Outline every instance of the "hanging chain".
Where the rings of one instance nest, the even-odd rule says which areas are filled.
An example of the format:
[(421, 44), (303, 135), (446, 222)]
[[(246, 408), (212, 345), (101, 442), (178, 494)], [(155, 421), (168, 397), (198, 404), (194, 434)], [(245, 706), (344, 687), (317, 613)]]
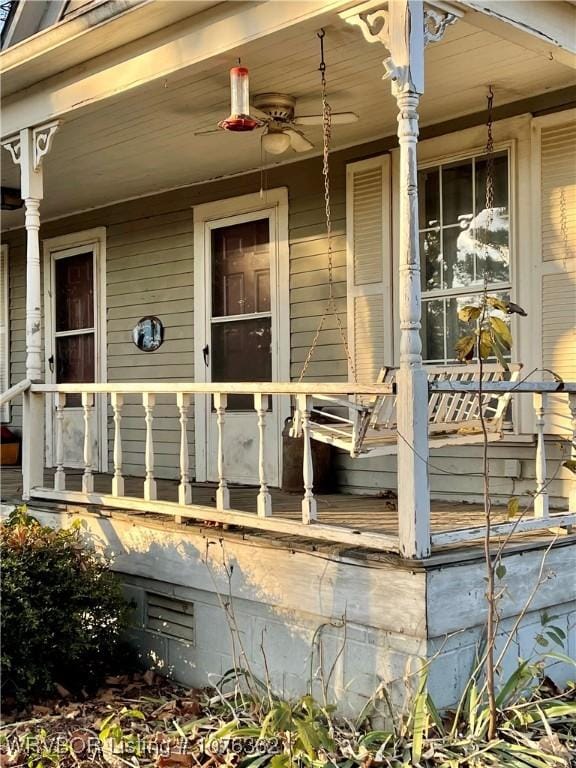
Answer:
[(492, 86), (489, 86), (489, 91), (487, 99), (487, 132), (486, 155), (487, 172), (486, 183), (486, 208), (490, 217), (492, 216), (494, 197), (494, 150), (493, 127), (493, 107), (494, 95)]
[(327, 303), (299, 376), (298, 382), (302, 382), (315, 351), (327, 316), (332, 313), (335, 317), (340, 336), (349, 364), (354, 381), (356, 380), (355, 370), (342, 320), (337, 309), (334, 292), (333, 246), (331, 208), (329, 155), (331, 141), (332, 121), (331, 117), (332, 111), (327, 97), (326, 66), (324, 56), (324, 42), (325, 32), (322, 28), (317, 36), (320, 42), (320, 62), (319, 69), (321, 76), (322, 116), (323, 138), (323, 171), (326, 228), (329, 294)]
[(493, 108), (494, 94), (491, 84), (488, 89), (487, 104), (487, 138), (485, 150), (486, 158), (486, 185), (485, 198), (486, 220), (484, 232), (484, 257), (485, 257), (483, 282), (484, 286), (484, 303), (486, 300), (488, 285), (488, 268), (489, 246), (490, 233), (493, 220), (494, 192), (494, 150), (493, 127)]

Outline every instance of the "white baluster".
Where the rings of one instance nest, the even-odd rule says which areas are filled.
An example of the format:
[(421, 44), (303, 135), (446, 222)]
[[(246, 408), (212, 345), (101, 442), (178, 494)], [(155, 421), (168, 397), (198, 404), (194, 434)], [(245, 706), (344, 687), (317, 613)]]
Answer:
[(534, 393), (533, 398), (533, 403), (536, 416), (536, 428), (537, 442), (535, 468), (536, 480), (536, 489), (537, 493), (534, 502), (534, 516), (538, 518), (543, 518), (548, 517), (549, 511), (549, 500), (546, 482), (545, 427), (545, 413), (547, 402), (547, 395), (544, 393)]
[(84, 449), (83, 453), (84, 463), (84, 471), (82, 481), (82, 489), (83, 493), (93, 493), (94, 487), (92, 468), (92, 448), (93, 444), (92, 427), (92, 417), (94, 398), (93, 394), (88, 392), (82, 392), (82, 401), (84, 424)]
[(267, 395), (258, 394), (254, 394), (254, 405), (258, 418), (259, 442), (259, 476), (260, 488), (257, 500), (257, 512), (259, 517), (269, 517), (272, 513), (272, 503), (271, 496), (266, 481), (265, 470), (266, 448), (265, 442), (266, 428), (266, 414), (268, 409), (269, 399)]
[[(576, 471), (576, 393), (570, 393), (568, 397), (572, 423), (572, 430), (571, 451), (570, 458), (573, 463), (573, 467)], [(572, 479), (571, 488), (569, 496), (569, 512), (576, 514), (576, 472), (575, 472)]]
[(145, 412), (146, 433), (145, 456), (145, 465), (144, 500), (156, 500), (157, 496), (157, 490), (156, 483), (153, 472), (154, 468), (154, 459), (153, 436), (152, 428), (153, 426), (153, 411), (155, 404), (155, 395), (151, 393), (143, 393), (142, 398), (143, 405)]
[[(180, 425), (181, 429), (180, 438), (180, 482), (178, 492), (178, 499), (180, 504), (187, 505), (192, 502), (192, 493), (189, 472), (189, 458), (187, 429), (188, 417), (188, 412), (190, 404), (190, 395), (187, 393), (177, 393), (177, 404), (180, 415)], [(181, 518), (177, 517), (177, 522), (182, 522)]]
[(112, 495), (119, 497), (124, 496), (125, 492), (124, 479), (122, 473), (122, 465), (123, 461), (121, 437), (121, 412), (123, 404), (123, 394), (114, 392), (111, 395), (111, 405), (113, 410), (114, 430), (114, 445), (113, 450), (114, 472), (112, 483)]
[(226, 510), (230, 508), (230, 499), (229, 490), (224, 475), (224, 428), (225, 414), (227, 402), (227, 395), (223, 393), (214, 393), (214, 401), (217, 417), (218, 440), (217, 453), (217, 468), (219, 484), (216, 494), (216, 505), (218, 510)]
[(55, 423), (56, 463), (56, 470), (54, 478), (54, 489), (58, 491), (62, 491), (66, 489), (64, 466), (64, 439), (63, 434), (64, 410), (66, 403), (66, 394), (59, 392), (55, 394)]
[(301, 413), (303, 440), (303, 469), (304, 497), (302, 501), (302, 519), (304, 523), (308, 524), (317, 519), (317, 504), (313, 494), (313, 469), (312, 450), (310, 432), (310, 414), (312, 407), (312, 397), (308, 395), (298, 395), (298, 407)]

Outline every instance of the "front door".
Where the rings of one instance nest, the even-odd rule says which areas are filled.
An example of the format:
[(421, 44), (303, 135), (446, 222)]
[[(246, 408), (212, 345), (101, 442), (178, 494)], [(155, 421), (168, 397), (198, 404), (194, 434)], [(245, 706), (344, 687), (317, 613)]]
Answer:
[[(100, 309), (98, 283), (98, 247), (90, 244), (61, 250), (48, 250), (45, 261), (46, 341), (47, 368), (46, 380), (51, 383), (87, 383), (101, 380), (100, 367), (98, 321)], [(80, 394), (68, 394), (62, 418), (64, 467), (83, 467), (84, 425), (84, 413)], [(94, 470), (104, 470), (102, 457), (105, 453), (105, 442), (102, 432), (102, 405), (100, 396), (95, 399), (92, 415), (93, 444), (92, 448), (93, 466)], [(47, 416), (47, 464), (54, 466), (56, 459), (56, 424), (55, 403), (50, 401)]]
[[(204, 279), (205, 323), (197, 326), (196, 343), (202, 351), (200, 380), (212, 382), (262, 382), (279, 380), (282, 371), (281, 356), (288, 353), (289, 339), (281, 339), (280, 305), (283, 299), (287, 305), (288, 286), (279, 287), (279, 256), (276, 209), (270, 209), (204, 222)], [(224, 426), (224, 471), (227, 481), (246, 484), (258, 484), (258, 432), (257, 419), (252, 395), (228, 395)], [(289, 412), (289, 404), (274, 396), (271, 400), (266, 420), (266, 440), (265, 471), (268, 484), (274, 487), (280, 485), (282, 420)], [(197, 478), (217, 481), (217, 427), (213, 399), (204, 396), (196, 419), (204, 417), (206, 446), (205, 469), (198, 463)]]

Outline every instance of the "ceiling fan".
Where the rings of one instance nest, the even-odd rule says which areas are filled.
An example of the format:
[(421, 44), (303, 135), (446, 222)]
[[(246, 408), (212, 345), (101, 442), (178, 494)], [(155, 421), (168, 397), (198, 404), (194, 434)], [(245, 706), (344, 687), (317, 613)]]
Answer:
[[(299, 129), (300, 126), (309, 126), (322, 125), (323, 119), (322, 114), (306, 115), (295, 115), (295, 99), (287, 94), (273, 93), (263, 93), (255, 96), (253, 100), (253, 114), (264, 124), (265, 128), (262, 140), (264, 150), (272, 154), (280, 154), (290, 147), (297, 152), (303, 152), (311, 150), (314, 146)], [(349, 124), (358, 121), (358, 116), (352, 112), (341, 112), (331, 114), (331, 120), (333, 124)]]
[[(311, 115), (295, 115), (295, 98), (287, 94), (277, 93), (265, 93), (254, 96), (250, 107), (248, 92), (248, 69), (238, 66), (231, 70), (231, 87), (232, 103), (231, 116), (219, 123), (217, 128), (198, 131), (194, 135), (205, 135), (225, 130), (231, 132), (247, 132), (263, 127), (262, 147), (268, 154), (281, 154), (290, 148), (297, 152), (305, 152), (314, 148), (313, 143), (308, 140), (298, 126), (322, 125), (323, 118), (321, 114)], [(332, 124), (349, 124), (358, 121), (358, 116), (352, 112), (336, 112), (331, 115)]]

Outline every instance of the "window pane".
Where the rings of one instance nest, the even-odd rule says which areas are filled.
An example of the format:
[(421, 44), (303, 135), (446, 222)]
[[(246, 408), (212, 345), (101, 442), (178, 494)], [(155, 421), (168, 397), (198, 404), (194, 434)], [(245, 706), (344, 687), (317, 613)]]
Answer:
[(55, 299), (56, 331), (80, 330), (94, 327), (94, 291), (93, 256), (92, 252), (55, 260)]
[(212, 230), (212, 313), (214, 317), (270, 311), (270, 282), (269, 219), (260, 220)]
[(475, 250), (470, 245), (470, 239), (469, 230), (463, 230), (458, 227), (443, 230), (443, 287), (449, 289), (472, 284), (474, 280)]
[(443, 226), (460, 223), (462, 217), (473, 217), (472, 170), (472, 160), (442, 167), (442, 196)]
[(438, 361), (442, 362), (444, 359), (444, 300), (431, 300), (423, 302), (422, 309), (422, 327), (423, 349), (423, 359), (426, 361)]
[[(502, 213), (508, 214), (508, 154), (504, 152), (494, 156), (493, 183), (493, 195), (494, 207), (504, 209)], [(487, 163), (485, 158), (478, 158), (476, 161), (476, 211), (479, 212), (486, 208), (486, 181)]]
[[(251, 320), (241, 320), (223, 323), (215, 323), (212, 327), (212, 381), (219, 382), (270, 381), (272, 376), (271, 355), (271, 318), (259, 318)], [(228, 397), (228, 409), (233, 410), (253, 409), (253, 398), (249, 395), (238, 395)]]
[(477, 258), (476, 270), (479, 280), (483, 279), (485, 274), (488, 282), (507, 282), (509, 278), (509, 215), (508, 192), (508, 158), (506, 152), (494, 157), (494, 168), (493, 175), (494, 195), (493, 208), (486, 210), (486, 179), (487, 163), (485, 159), (478, 160), (476, 164), (476, 206), (477, 214), (473, 226), (475, 234)]
[(431, 230), (420, 235), (420, 249), (422, 280), (422, 284), (423, 290), (433, 290), (441, 287), (442, 273), (442, 268), (440, 244), (440, 230)]
[(474, 332), (475, 328), (473, 324), (467, 324), (462, 322), (458, 317), (458, 310), (465, 306), (478, 306), (480, 303), (480, 296), (466, 296), (451, 299), (446, 301), (446, 362), (454, 362), (457, 360), (456, 353), (456, 345), (459, 339)]
[(440, 203), (439, 180), (439, 170), (435, 168), (420, 171), (418, 175), (419, 195), (419, 228), (423, 229), (440, 225)]

